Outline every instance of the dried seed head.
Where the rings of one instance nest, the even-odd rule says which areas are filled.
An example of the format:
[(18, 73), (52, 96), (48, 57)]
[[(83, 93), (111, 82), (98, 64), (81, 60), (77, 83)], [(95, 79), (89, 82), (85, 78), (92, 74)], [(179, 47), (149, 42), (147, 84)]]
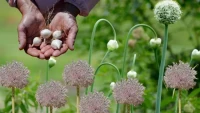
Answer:
[(177, 2), (170, 0), (163, 0), (159, 2), (158, 2), (155, 7), (154, 11), (155, 17), (160, 23), (167, 24), (172, 24), (174, 23), (181, 18), (181, 13), (182, 13), (180, 9), (180, 7)]
[(113, 94), (115, 99), (118, 103), (125, 104), (134, 104), (132, 105), (136, 106), (142, 103), (144, 99), (143, 98), (144, 91), (145, 87), (141, 84), (139, 83), (137, 79), (128, 78), (130, 79), (126, 80), (123, 80), (119, 82), (117, 82), (115, 87), (113, 91)]
[(80, 113), (109, 113), (109, 106), (110, 102), (108, 98), (103, 95), (105, 94), (98, 92), (93, 92), (95, 93), (90, 93), (87, 95), (82, 97), (80, 101)]
[(43, 106), (50, 107), (50, 106), (52, 107), (59, 108), (65, 105), (66, 103), (66, 98), (67, 94), (66, 96), (67, 91), (66, 87), (65, 87), (59, 82), (53, 81), (51, 81), (46, 83), (39, 86), (39, 87), (36, 94), (36, 98), (37, 102)]
[(18, 62), (14, 61), (12, 62), (7, 64), (0, 67), (0, 82), (2, 86), (9, 87), (14, 87), (22, 89), (23, 88), (28, 84), (28, 79), (29, 71), (23, 64), (23, 63)]
[(94, 72), (90, 65), (87, 62), (83, 61), (77, 61), (65, 66), (64, 72), (63, 74), (63, 78), (66, 84), (68, 84), (72, 86), (74, 86), (87, 87), (93, 83)]
[(195, 76), (197, 73), (194, 69), (190, 67), (188, 63), (184, 63), (180, 61), (179, 64), (175, 63), (171, 66), (167, 67), (165, 74), (164, 79), (165, 82), (167, 87), (181, 89), (185, 89), (187, 90), (194, 87), (196, 84), (194, 80), (197, 78)]

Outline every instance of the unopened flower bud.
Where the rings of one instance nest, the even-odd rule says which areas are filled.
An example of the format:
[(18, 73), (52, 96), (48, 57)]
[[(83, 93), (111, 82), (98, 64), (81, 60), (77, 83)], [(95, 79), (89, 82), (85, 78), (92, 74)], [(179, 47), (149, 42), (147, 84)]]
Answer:
[(56, 61), (54, 57), (50, 57), (50, 59), (48, 61), (49, 68), (53, 67), (56, 63)]
[(55, 49), (60, 49), (62, 44), (62, 41), (57, 39), (56, 39), (52, 41), (51, 44), (52, 48)]
[(191, 58), (196, 60), (200, 60), (200, 51), (199, 51), (196, 49), (195, 49), (192, 51)]
[(40, 46), (42, 42), (42, 41), (39, 37), (35, 37), (33, 40), (33, 42), (32, 46)]
[(42, 38), (47, 39), (51, 36), (52, 32), (48, 29), (45, 29), (41, 31), (40, 34)]
[(116, 82), (111, 82), (110, 87), (111, 91), (112, 90), (114, 89), (116, 84), (114, 83)]
[(183, 108), (184, 112), (188, 113), (192, 113), (196, 110), (195, 109), (191, 103), (189, 102), (183, 106), (185, 107)]
[(127, 75), (128, 78), (135, 78), (137, 76), (137, 72), (136, 72), (132, 70), (128, 72)]
[(62, 32), (58, 30), (57, 30), (53, 32), (53, 39), (61, 39), (62, 38), (61, 35), (62, 37)]
[(109, 51), (112, 51), (118, 48), (119, 46), (117, 41), (115, 40), (109, 40), (108, 44), (107, 42), (107, 47)]
[(161, 45), (161, 39), (159, 38), (155, 38), (151, 39), (149, 43), (151, 47), (157, 47)]

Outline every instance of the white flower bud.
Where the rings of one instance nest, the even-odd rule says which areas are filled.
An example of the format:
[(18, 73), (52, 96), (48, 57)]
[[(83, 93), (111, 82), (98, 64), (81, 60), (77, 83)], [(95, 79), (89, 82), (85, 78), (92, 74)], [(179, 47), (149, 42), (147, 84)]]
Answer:
[(199, 51), (196, 49), (195, 49), (192, 51), (191, 58), (196, 60), (200, 60), (200, 51)]
[(62, 37), (62, 32), (58, 30), (57, 30), (53, 32), (53, 39), (61, 39), (62, 38), (61, 35)]
[(161, 38), (152, 38), (149, 43), (151, 47), (157, 47), (161, 45)]
[(114, 89), (116, 85), (115, 82), (111, 82), (110, 87), (111, 91), (112, 90)]
[(127, 75), (128, 78), (135, 78), (137, 76), (137, 72), (136, 72), (132, 70), (128, 72)]
[(40, 46), (42, 42), (42, 41), (39, 37), (35, 37), (33, 40), (33, 42), (32, 46)]
[(51, 36), (52, 32), (48, 29), (45, 29), (41, 31), (40, 34), (42, 38), (47, 39)]
[(109, 51), (112, 51), (118, 48), (119, 46), (117, 41), (115, 40), (109, 40), (108, 44), (107, 42), (107, 47)]
[(57, 39), (56, 39), (52, 41), (51, 44), (52, 48), (55, 49), (60, 49), (62, 44), (62, 41)]
[(54, 57), (50, 57), (50, 59), (48, 61), (49, 68), (53, 67), (56, 63), (56, 61)]

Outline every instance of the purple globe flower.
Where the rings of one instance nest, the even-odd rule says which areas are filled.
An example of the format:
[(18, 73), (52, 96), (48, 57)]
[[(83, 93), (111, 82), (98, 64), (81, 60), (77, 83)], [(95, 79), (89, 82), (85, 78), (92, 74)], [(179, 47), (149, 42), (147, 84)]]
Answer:
[(194, 69), (190, 67), (188, 63), (184, 63), (180, 61), (179, 64), (175, 63), (173, 63), (173, 66), (168, 66), (165, 73), (164, 80), (165, 82), (167, 87), (181, 89), (185, 89), (187, 90), (194, 87), (196, 84), (196, 82), (194, 81), (196, 78), (195, 76), (197, 73)]
[(82, 97), (80, 101), (80, 113), (109, 113), (109, 106), (110, 102), (107, 97), (105, 97), (103, 93), (99, 92), (93, 92), (95, 93), (90, 93), (87, 95)]
[(37, 102), (43, 106), (50, 107), (50, 106), (52, 107), (59, 108), (65, 105), (66, 103), (66, 98), (67, 94), (66, 96), (67, 91), (66, 87), (63, 86), (60, 82), (52, 81), (50, 82), (46, 82), (48, 83), (43, 84), (40, 86), (39, 87), (36, 94), (36, 98)]
[(66, 84), (68, 84), (72, 86), (87, 87), (93, 83), (94, 72), (90, 65), (87, 62), (83, 61), (76, 61), (78, 62), (74, 62), (66, 66), (65, 67), (63, 74), (63, 78)]
[(119, 103), (124, 104), (131, 104), (135, 106), (139, 105), (140, 104), (144, 101), (143, 96), (145, 87), (140, 83), (139, 83), (137, 79), (128, 78), (130, 79), (127, 80), (123, 80), (119, 82), (117, 82), (113, 91), (113, 95), (115, 100)]
[(23, 63), (18, 62), (14, 61), (12, 62), (7, 64), (0, 67), (0, 84), (3, 86), (8, 87), (19, 88), (21, 89), (25, 87), (28, 83), (28, 79), (29, 71), (23, 64)]

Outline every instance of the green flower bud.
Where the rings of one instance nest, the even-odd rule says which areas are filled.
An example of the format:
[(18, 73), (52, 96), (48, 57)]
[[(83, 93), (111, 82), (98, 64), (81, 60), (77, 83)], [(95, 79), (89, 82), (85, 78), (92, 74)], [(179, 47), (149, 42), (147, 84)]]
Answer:
[(56, 63), (56, 61), (54, 57), (50, 57), (50, 59), (48, 61), (49, 68), (52, 68)]
[(200, 51), (199, 51), (196, 49), (194, 49), (191, 54), (191, 58), (195, 60), (200, 60)]

